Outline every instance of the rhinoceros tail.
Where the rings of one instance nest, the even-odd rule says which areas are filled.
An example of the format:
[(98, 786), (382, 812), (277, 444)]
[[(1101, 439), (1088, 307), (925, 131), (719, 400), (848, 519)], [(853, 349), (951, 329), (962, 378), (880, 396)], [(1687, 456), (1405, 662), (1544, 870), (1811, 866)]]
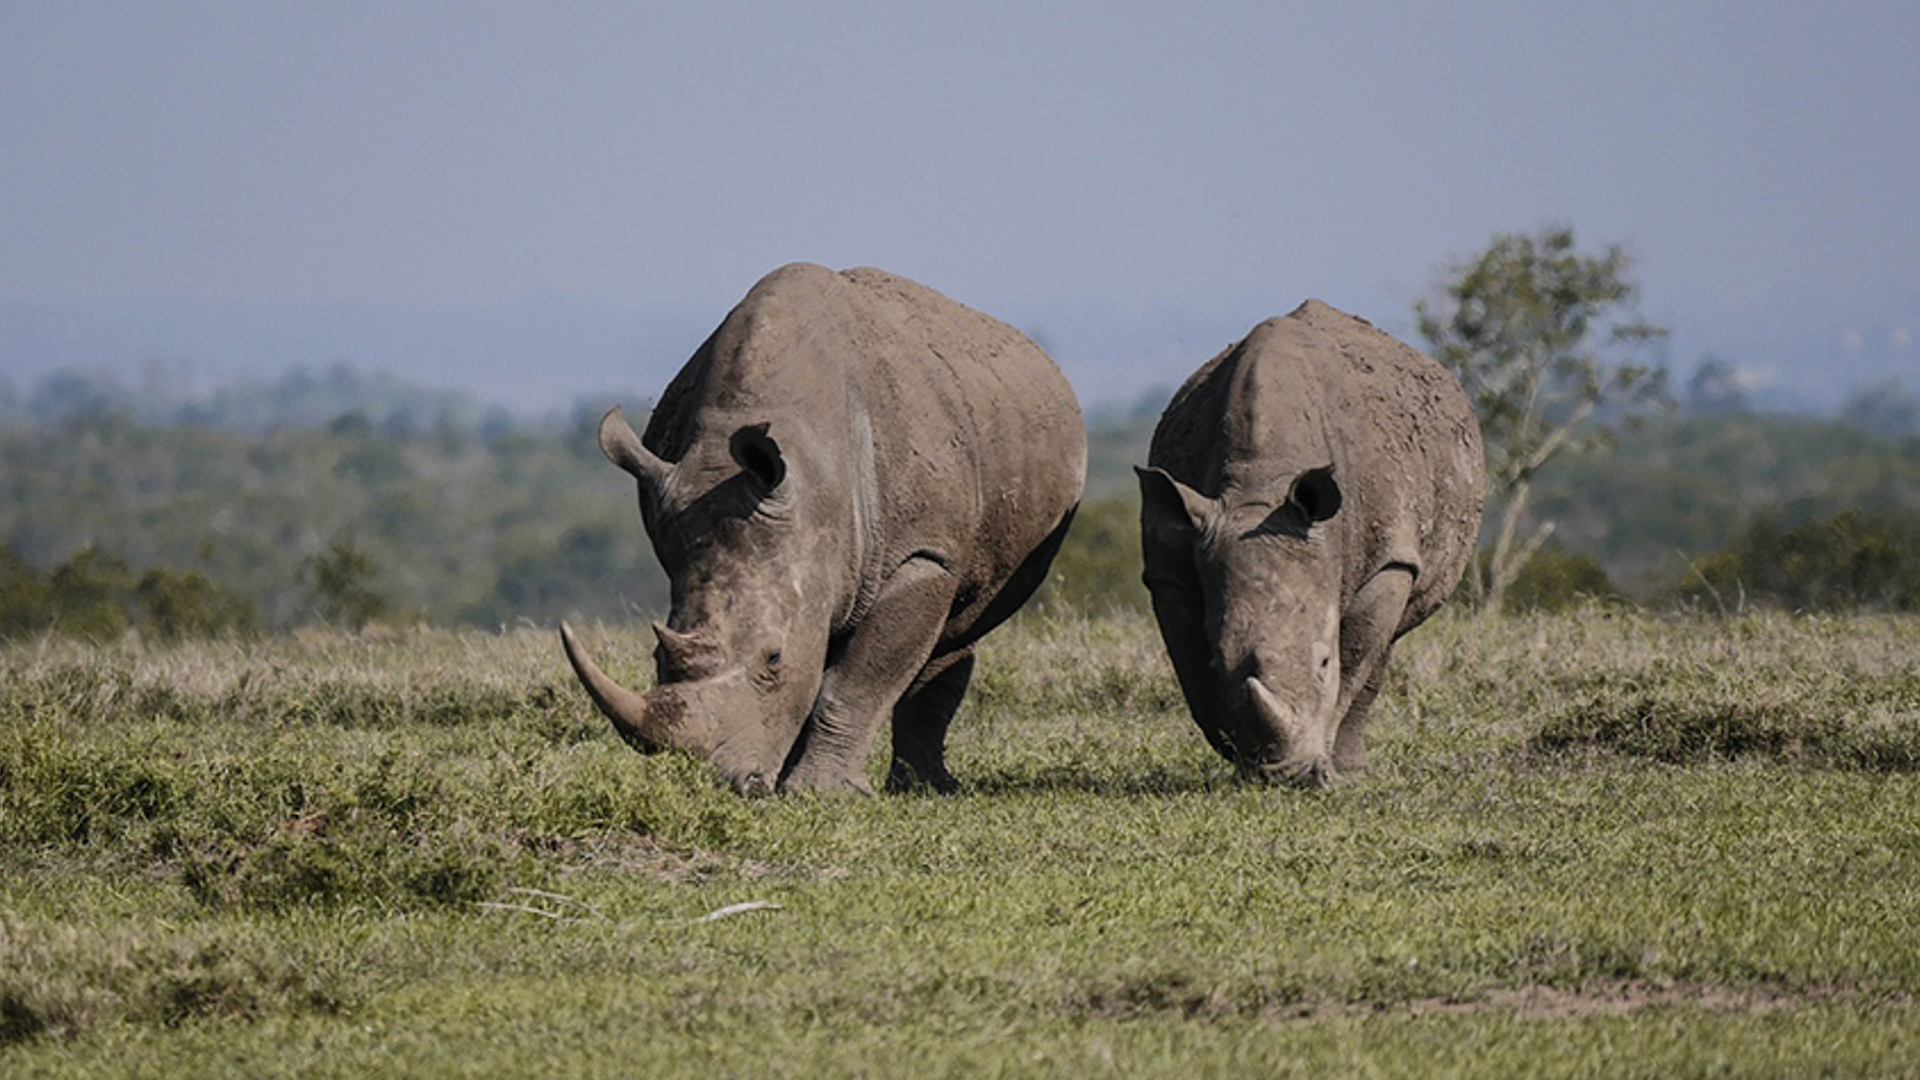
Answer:
[(649, 722), (647, 703), (644, 697), (621, 686), (605, 674), (574, 635), (565, 621), (560, 623), (560, 632), (567, 657), (576, 675), (597, 707), (611, 722), (624, 741), (642, 752), (651, 752), (668, 744), (655, 725)]

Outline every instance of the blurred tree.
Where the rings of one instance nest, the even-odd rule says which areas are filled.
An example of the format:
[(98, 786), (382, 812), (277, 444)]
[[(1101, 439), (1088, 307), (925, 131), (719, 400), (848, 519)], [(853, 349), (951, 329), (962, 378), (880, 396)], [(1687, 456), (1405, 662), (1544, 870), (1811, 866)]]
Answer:
[(50, 586), (46, 578), (34, 571), (10, 545), (0, 545), (0, 640), (42, 632), (53, 623), (55, 611)]
[(47, 375), (38, 383), (28, 407), (31, 414), (42, 423), (64, 423), (105, 417), (125, 406), (127, 394), (110, 372), (63, 370)]
[(1878, 435), (1901, 436), (1920, 429), (1920, 401), (1900, 379), (1891, 377), (1860, 390), (1848, 398), (1840, 408), (1839, 419)]
[(119, 638), (130, 625), (128, 610), (133, 581), (131, 572), (123, 560), (90, 544), (80, 549), (64, 563), (54, 568), (49, 577), (50, 594), (57, 626), (62, 632), (96, 641), (109, 641)]
[(1484, 573), (1471, 576), (1469, 586), (1490, 612), (1501, 609), (1503, 595), (1555, 528), (1552, 521), (1539, 522), (1525, 538), (1519, 536), (1537, 473), (1557, 457), (1609, 444), (1617, 426), (1633, 422), (1644, 410), (1669, 406), (1664, 371), (1634, 361), (1640, 352), (1666, 335), (1666, 329), (1643, 320), (1636, 311), (1638, 287), (1629, 275), (1630, 258), (1617, 244), (1594, 256), (1579, 252), (1570, 226), (1548, 226), (1533, 234), (1498, 234), (1485, 252), (1448, 267), (1437, 295), (1416, 302), (1417, 326), (1431, 353), (1460, 379), (1479, 416), (1488, 464), (1488, 502), (1496, 532)]
[(331, 434), (352, 439), (364, 438), (373, 432), (374, 426), (364, 410), (356, 408), (342, 412), (327, 423), (326, 430)]
[(1896, 513), (1871, 513), (1849, 510), (1830, 518), (1788, 526), (1779, 510), (1758, 515), (1729, 547), (1696, 563), (1674, 592), (1677, 600), (1723, 614), (1736, 613), (1754, 602), (1795, 612), (1920, 611), (1920, 516)]
[(1716, 356), (1709, 355), (1702, 358), (1701, 363), (1687, 383), (1686, 408), (1689, 413), (1715, 415), (1746, 413), (1750, 411), (1747, 388), (1741, 372), (1735, 365)]
[(335, 474), (369, 488), (385, 488), (411, 479), (412, 471), (403, 446), (389, 437), (374, 438), (370, 432), (349, 439), (335, 467)]
[(1593, 600), (1620, 600), (1622, 596), (1598, 561), (1589, 555), (1564, 549), (1558, 542), (1548, 542), (1520, 570), (1502, 600), (1502, 610), (1510, 615), (1531, 612), (1562, 612)]
[(346, 539), (333, 540), (326, 554), (309, 557), (303, 565), (303, 573), (311, 597), (326, 621), (344, 624), (356, 630), (387, 613), (389, 606), (387, 599), (372, 588), (372, 580), (378, 576), (379, 568), (371, 556)]
[(610, 520), (587, 522), (567, 529), (555, 542), (545, 531), (522, 526), (501, 547), (501, 560), (495, 584), (483, 607), (466, 613), (469, 618), (503, 624), (517, 618), (549, 620), (598, 609), (612, 615), (622, 611), (613, 601), (622, 596), (631, 598), (642, 583), (623, 559), (621, 529)]
[(134, 591), (148, 624), (162, 640), (255, 633), (259, 625), (256, 606), (197, 571), (177, 571), (155, 567), (142, 575)]
[[(575, 458), (584, 462), (598, 461), (601, 454), (598, 439), (599, 422), (611, 404), (619, 400), (619, 395), (610, 393), (593, 397), (578, 397), (573, 401), (565, 425), (564, 446)], [(637, 425), (636, 430), (644, 431), (648, 417), (629, 414), (629, 421)]]

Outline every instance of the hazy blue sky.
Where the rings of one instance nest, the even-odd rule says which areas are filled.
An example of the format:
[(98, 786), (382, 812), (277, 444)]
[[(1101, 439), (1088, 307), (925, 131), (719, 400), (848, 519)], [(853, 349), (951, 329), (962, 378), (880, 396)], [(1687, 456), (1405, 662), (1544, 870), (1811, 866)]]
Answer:
[(1908, 376), (1920, 367), (1920, 3), (1403, 3), (727, 3), (111, 3), (0, 0), (0, 367), (19, 382), (55, 362), (132, 366), (150, 355), (216, 374), (345, 359), (544, 402), (611, 387), (649, 394), (761, 273), (790, 260), (886, 266), (1040, 335), (1094, 402), (1174, 382), (1257, 321), (1315, 295), (1410, 336), (1409, 307), (1445, 260), (1481, 248), (1493, 233), (1564, 220), (1590, 245), (1619, 240), (1638, 256), (1647, 314), (1675, 327), (1672, 361), (1683, 372), (1706, 351), (1789, 378)]

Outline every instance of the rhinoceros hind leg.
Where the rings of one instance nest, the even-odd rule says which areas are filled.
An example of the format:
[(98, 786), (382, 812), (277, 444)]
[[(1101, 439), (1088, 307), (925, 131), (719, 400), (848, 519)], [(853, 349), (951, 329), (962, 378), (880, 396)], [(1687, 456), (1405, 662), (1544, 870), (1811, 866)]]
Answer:
[(865, 771), (878, 727), (925, 668), (951, 609), (955, 588), (953, 575), (931, 559), (913, 558), (904, 563), (883, 586), (870, 611), (825, 676), (819, 696), (779, 786), (784, 790), (871, 792)]
[(960, 787), (944, 765), (946, 733), (970, 683), (975, 658), (970, 648), (935, 658), (893, 710), (893, 757), (886, 790), (900, 792), (928, 788), (941, 794), (953, 794)]

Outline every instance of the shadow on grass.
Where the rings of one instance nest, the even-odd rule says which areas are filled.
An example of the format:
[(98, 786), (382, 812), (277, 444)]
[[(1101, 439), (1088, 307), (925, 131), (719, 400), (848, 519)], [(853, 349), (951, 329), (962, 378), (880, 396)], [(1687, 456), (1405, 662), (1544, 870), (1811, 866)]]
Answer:
[(963, 795), (989, 796), (1049, 794), (1077, 794), (1117, 798), (1165, 797), (1233, 790), (1243, 785), (1223, 768), (1215, 770), (1184, 765), (1168, 766), (1149, 765), (1140, 771), (1124, 771), (1087, 765), (1066, 765), (989, 771), (962, 782)]

